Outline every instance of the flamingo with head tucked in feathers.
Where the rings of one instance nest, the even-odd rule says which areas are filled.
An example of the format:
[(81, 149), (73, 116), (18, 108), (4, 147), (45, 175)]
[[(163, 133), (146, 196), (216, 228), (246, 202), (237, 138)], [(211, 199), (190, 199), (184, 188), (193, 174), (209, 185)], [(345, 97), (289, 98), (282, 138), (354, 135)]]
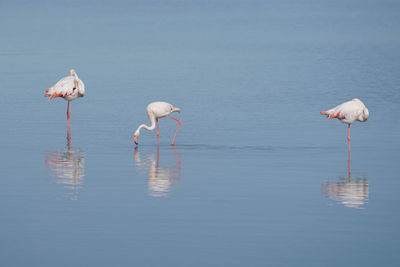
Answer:
[(154, 130), (154, 129), (157, 123), (157, 144), (158, 142), (159, 132), (158, 119), (161, 118), (168, 116), (178, 122), (178, 126), (172, 141), (171, 145), (174, 145), (175, 139), (179, 129), (181, 125), (181, 121), (176, 118), (172, 117), (170, 114), (174, 112), (176, 112), (180, 113), (180, 109), (168, 103), (164, 102), (151, 102), (147, 107), (147, 111), (149, 119), (151, 123), (151, 127), (144, 124), (141, 124), (137, 129), (134, 134), (134, 141), (137, 146), (138, 142), (138, 138), (140, 134), (140, 130), (143, 128), (150, 131)]
[(49, 97), (49, 101), (50, 100), (57, 97), (61, 97), (68, 101), (67, 114), (67, 118), (69, 122), (70, 118), (71, 101), (79, 97), (83, 97), (85, 93), (85, 86), (83, 82), (79, 78), (74, 69), (70, 69), (70, 76), (65, 77), (60, 80), (54, 85), (46, 90), (45, 97)]
[(361, 100), (356, 98), (349, 101), (345, 102), (333, 108), (326, 111), (321, 111), (320, 114), (322, 115), (326, 115), (329, 119), (334, 118), (338, 119), (344, 123), (348, 124), (348, 137), (347, 137), (349, 145), (349, 161), (350, 159), (350, 124), (356, 121), (364, 122), (368, 119), (369, 115), (369, 111)]

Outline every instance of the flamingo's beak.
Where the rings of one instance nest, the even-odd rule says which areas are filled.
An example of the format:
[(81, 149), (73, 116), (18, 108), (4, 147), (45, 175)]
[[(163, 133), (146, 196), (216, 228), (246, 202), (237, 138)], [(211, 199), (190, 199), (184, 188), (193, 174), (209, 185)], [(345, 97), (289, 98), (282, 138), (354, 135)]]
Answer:
[(179, 108), (173, 107), (172, 110), (172, 112), (176, 112), (181, 113), (181, 110)]
[(137, 137), (135, 135), (134, 140), (134, 142), (137, 146), (138, 144)]

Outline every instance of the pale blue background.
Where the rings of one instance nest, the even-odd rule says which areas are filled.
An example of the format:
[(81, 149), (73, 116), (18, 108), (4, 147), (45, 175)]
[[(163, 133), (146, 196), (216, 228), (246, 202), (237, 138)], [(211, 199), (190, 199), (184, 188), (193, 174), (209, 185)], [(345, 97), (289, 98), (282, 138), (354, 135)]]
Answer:
[[(2, 169), (0, 184), (0, 266), (347, 266), (398, 266), (400, 238), (399, 124), (400, 90), (400, 2), (396, 1), (150, 1), (0, 1), (0, 158)], [(366, 123), (355, 123), (352, 127), (352, 178), (363, 180), (368, 192), (357, 208), (345, 206), (342, 201), (324, 197), (322, 187), (330, 182), (347, 182), (347, 127), (336, 120), (327, 121), (319, 112), (355, 97), (359, 98), (369, 107), (370, 117)], [(135, 161), (132, 137), (137, 125), (148, 122), (145, 108), (148, 103), (157, 100), (167, 101), (181, 108), (183, 113), (177, 115), (183, 122), (176, 141), (175, 153), (169, 145), (177, 123), (169, 118), (160, 120), (160, 173), (167, 173), (172, 177), (163, 192), (152, 192), (150, 174), (154, 167), (152, 159), (156, 159), (155, 132), (142, 132), (138, 150), (142, 163)], [(86, 96), (72, 103), (72, 154), (66, 152), (66, 102), (61, 99), (49, 101), (43, 97), (44, 91), (67, 73), (73, 67), (86, 85)], [(49, 155), (61, 155), (78, 162), (79, 168), (72, 168), (80, 177), (72, 187), (68, 178), (59, 178), (47, 164)]]

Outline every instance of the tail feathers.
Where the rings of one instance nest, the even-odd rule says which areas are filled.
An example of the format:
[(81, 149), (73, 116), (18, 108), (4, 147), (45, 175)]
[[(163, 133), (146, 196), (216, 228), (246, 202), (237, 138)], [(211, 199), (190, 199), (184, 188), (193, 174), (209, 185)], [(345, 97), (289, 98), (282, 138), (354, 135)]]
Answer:
[(58, 97), (58, 95), (55, 91), (50, 97), (49, 100), (54, 99), (52, 98)]
[(48, 97), (52, 95), (48, 92), (52, 89), (49, 88), (45, 90), (46, 94), (45, 92), (44, 97)]
[(327, 111), (321, 111), (320, 114), (322, 115), (326, 115), (328, 119), (329, 120), (333, 118), (338, 118), (340, 114), (340, 112), (337, 112), (337, 114), (334, 110), (331, 110)]
[(58, 93), (53, 90), (52, 91), (50, 87), (49, 89), (46, 89), (46, 94), (45, 92), (44, 97), (49, 97), (49, 101), (50, 100), (57, 97), (65, 97), (69, 94), (68, 93), (62, 94), (63, 93)]
[(57, 97), (63, 97), (67, 96), (67, 93), (64, 94), (55, 92), (50, 92), (50, 89), (47, 89), (45, 95), (44, 93), (44, 97), (49, 97), (49, 101), (50, 100)]

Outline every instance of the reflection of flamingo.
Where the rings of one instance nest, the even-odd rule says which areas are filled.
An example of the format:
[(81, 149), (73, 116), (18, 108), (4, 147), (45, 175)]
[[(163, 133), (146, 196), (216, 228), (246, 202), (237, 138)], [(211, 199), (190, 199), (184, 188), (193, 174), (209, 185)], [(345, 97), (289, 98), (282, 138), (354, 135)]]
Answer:
[(355, 98), (350, 101), (345, 102), (329, 110), (320, 112), (321, 115), (327, 115), (328, 119), (335, 118), (339, 119), (344, 123), (348, 124), (348, 137), (347, 137), (349, 145), (349, 160), (348, 164), (350, 169), (350, 155), (351, 151), (350, 142), (350, 124), (356, 121), (364, 122), (368, 119), (369, 115), (369, 111), (368, 110), (361, 100)]
[(46, 166), (49, 171), (51, 176), (55, 178), (56, 183), (65, 185), (66, 188), (73, 190), (73, 192), (71, 195), (71, 200), (77, 200), (76, 191), (79, 188), (83, 181), (84, 174), (84, 170), (85, 158), (84, 152), (79, 149), (71, 149), (70, 137), (66, 136), (68, 141), (66, 150), (54, 151), (48, 152), (46, 156)]
[(155, 127), (157, 123), (157, 144), (158, 142), (159, 132), (158, 119), (164, 117), (168, 116), (173, 119), (177, 121), (179, 125), (178, 126), (174, 136), (171, 144), (174, 145), (175, 138), (178, 132), (179, 128), (181, 124), (181, 121), (175, 118), (170, 115), (171, 113), (176, 112), (180, 113), (180, 109), (168, 103), (164, 102), (151, 102), (147, 107), (147, 111), (149, 119), (151, 123), (151, 127), (144, 124), (142, 124), (139, 126), (134, 134), (134, 140), (135, 144), (138, 144), (138, 137), (140, 133), (141, 128), (145, 128), (147, 130), (152, 131)]
[(134, 158), (136, 166), (140, 168), (144, 168), (148, 169), (148, 183), (149, 195), (156, 197), (167, 196), (172, 184), (176, 183), (180, 179), (181, 173), (181, 163), (180, 156), (173, 147), (173, 152), (175, 156), (176, 163), (175, 167), (164, 166), (160, 167), (159, 164), (159, 148), (157, 145), (157, 159), (155, 160), (153, 154), (148, 156), (145, 160), (141, 159), (138, 151), (138, 147), (135, 147), (134, 152)]
[(338, 202), (347, 207), (354, 208), (362, 208), (362, 206), (368, 202), (369, 192), (369, 187), (368, 183), (366, 179), (362, 177), (356, 178), (351, 178), (350, 176), (347, 178), (341, 178), (339, 182), (328, 182), (321, 185), (322, 198), (329, 198)]
[(61, 97), (68, 101), (67, 114), (68, 126), (70, 126), (70, 117), (71, 101), (79, 97), (83, 97), (85, 93), (85, 87), (83, 82), (79, 78), (74, 69), (70, 69), (70, 76), (65, 77), (60, 80), (54, 85), (46, 90), (46, 94), (44, 96), (50, 99), (57, 97)]

